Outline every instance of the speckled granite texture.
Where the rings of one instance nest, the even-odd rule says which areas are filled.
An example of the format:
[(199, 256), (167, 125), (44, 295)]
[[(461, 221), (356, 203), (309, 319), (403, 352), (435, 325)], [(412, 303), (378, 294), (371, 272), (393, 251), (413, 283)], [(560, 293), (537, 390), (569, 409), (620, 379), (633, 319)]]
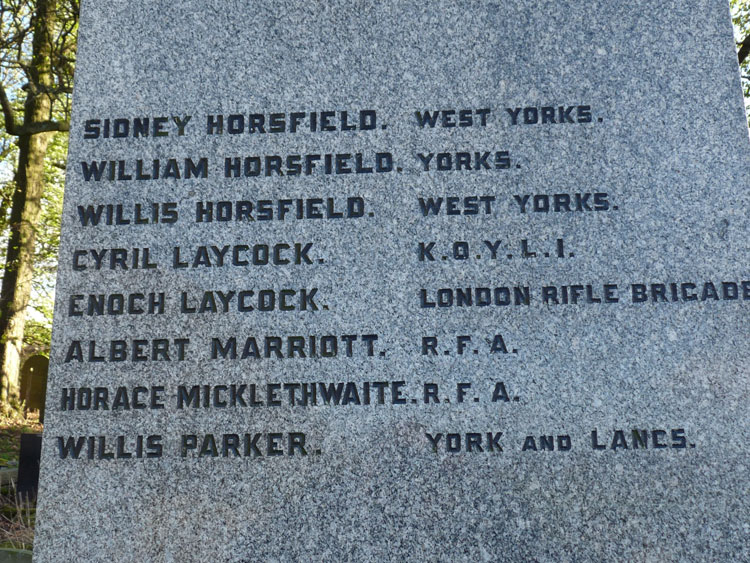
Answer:
[(136, 562), (365, 561), (750, 561), (748, 423), (750, 340), (750, 153), (727, 3), (723, 0), (543, 2), (241, 2), (237, 0), (83, 0), (36, 540), (36, 561)]

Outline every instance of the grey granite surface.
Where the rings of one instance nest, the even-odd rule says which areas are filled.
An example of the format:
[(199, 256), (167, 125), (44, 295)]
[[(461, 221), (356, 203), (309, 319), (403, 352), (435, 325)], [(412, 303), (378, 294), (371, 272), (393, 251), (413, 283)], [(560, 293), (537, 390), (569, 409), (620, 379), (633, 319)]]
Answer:
[[(750, 561), (750, 505), (748, 400), (750, 363), (750, 152), (727, 2), (720, 0), (664, 1), (242, 2), (235, 0), (83, 0), (35, 549), (36, 562), (465, 561)], [(209, 116), (223, 116), (223, 133), (207, 132)], [(211, 202), (211, 220), (196, 221), (196, 207)], [(434, 128), (418, 121), (439, 111)]]

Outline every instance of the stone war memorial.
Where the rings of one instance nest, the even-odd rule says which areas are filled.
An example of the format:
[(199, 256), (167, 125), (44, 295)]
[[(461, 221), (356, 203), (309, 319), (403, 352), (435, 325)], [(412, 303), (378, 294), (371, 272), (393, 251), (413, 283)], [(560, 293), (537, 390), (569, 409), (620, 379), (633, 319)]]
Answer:
[(728, 6), (723, 0), (543, 2), (527, 0), (436, 2), (246, 2), (219, 0), (83, 0), (42, 460), (36, 562), (468, 561), (750, 561), (749, 398), (750, 388), (750, 149)]

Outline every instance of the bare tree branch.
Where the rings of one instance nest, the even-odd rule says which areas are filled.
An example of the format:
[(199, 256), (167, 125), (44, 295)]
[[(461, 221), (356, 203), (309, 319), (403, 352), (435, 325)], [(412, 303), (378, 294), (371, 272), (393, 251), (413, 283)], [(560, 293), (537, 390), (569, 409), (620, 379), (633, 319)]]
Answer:
[(8, 134), (13, 135), (17, 135), (17, 129), (15, 119), (15, 113), (8, 99), (4, 86), (0, 83), (0, 103), (5, 121), (5, 127)]
[(65, 132), (69, 131), (69, 122), (60, 122), (49, 120), (50, 121), (36, 122), (32, 123), (27, 126), (17, 126), (15, 135), (31, 135), (48, 132)]

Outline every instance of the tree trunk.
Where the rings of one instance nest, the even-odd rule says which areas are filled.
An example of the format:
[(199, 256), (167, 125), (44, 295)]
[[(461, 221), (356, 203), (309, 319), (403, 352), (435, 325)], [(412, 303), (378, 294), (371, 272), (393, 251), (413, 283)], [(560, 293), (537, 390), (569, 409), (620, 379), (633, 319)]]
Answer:
[[(51, 133), (21, 134), (18, 141), (19, 153), (11, 217), (11, 234), (7, 250), (5, 271), (0, 294), (0, 401), (4, 408), (17, 408), (18, 402), (20, 361), (23, 343), (26, 309), (30, 298), (37, 224), (40, 216), (42, 195), (44, 190), (44, 162)], [(55, 23), (55, 0), (38, 0), (35, 18), (32, 51), (31, 79), (28, 86), (22, 128), (49, 120), (51, 109), (51, 98), (48, 90), (53, 83), (51, 68), (52, 33)]]
[(738, 50), (738, 60), (741, 65), (750, 54), (750, 34), (740, 43)]

